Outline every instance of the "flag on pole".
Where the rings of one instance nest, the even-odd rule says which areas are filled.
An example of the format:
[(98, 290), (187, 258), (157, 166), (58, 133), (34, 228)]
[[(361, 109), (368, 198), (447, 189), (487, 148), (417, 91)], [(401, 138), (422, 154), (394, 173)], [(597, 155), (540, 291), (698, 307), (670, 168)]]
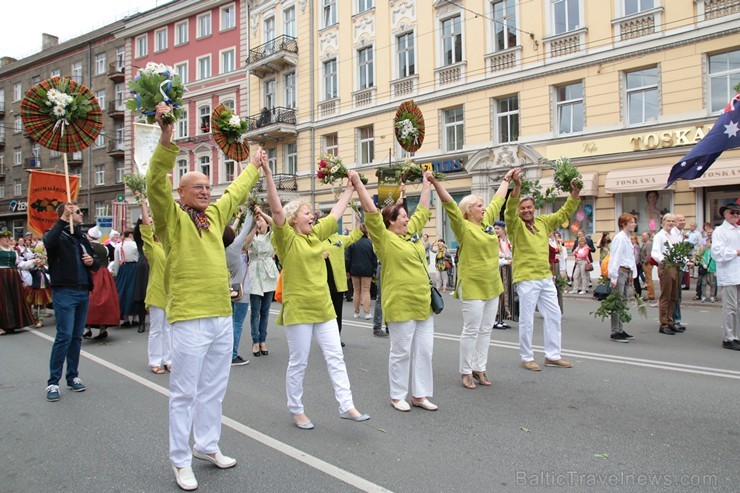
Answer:
[(728, 104), (708, 134), (698, 143), (676, 164), (672, 168), (665, 189), (678, 179), (693, 180), (701, 177), (716, 159), (721, 155), (724, 150), (740, 146), (740, 93), (738, 93)]
[(140, 123), (134, 123), (134, 160), (138, 169), (139, 174), (145, 176), (148, 166), (149, 161), (159, 141), (161, 134), (161, 130), (159, 126)]
[[(67, 197), (66, 190), (65, 175), (34, 170), (30, 172), (28, 192), (27, 222), (28, 228), (35, 236), (42, 237), (44, 233), (54, 225), (58, 219), (56, 209), (59, 204), (66, 201)], [(79, 178), (75, 175), (70, 175), (70, 191), (72, 202), (77, 200), (79, 185)]]

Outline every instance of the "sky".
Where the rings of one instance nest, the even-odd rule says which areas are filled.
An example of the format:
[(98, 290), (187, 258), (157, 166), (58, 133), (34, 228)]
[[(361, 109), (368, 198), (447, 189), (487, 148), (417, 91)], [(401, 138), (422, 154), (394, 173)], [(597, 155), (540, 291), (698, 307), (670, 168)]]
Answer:
[(65, 2), (46, 0), (35, 0), (32, 4), (33, 14), (24, 8), (10, 8), (6, 6), (3, 10), (2, 28), (0, 30), (0, 56), (9, 56), (18, 59), (40, 52), (42, 33), (52, 34), (58, 37), (61, 43), (111, 23), (126, 16), (145, 11), (168, 2), (171, 0), (75, 0), (71, 2)]

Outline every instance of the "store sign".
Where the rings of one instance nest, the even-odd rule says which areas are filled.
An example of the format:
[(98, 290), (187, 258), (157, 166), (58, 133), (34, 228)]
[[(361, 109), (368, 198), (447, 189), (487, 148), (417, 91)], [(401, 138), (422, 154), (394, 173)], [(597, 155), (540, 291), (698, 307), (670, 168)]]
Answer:
[(430, 163), (423, 163), (422, 167), (426, 170), (444, 173), (456, 172), (464, 170), (464, 165), (462, 161), (458, 159), (454, 159), (452, 160), (448, 160), (434, 161)]
[(9, 210), (13, 212), (23, 212), (27, 210), (27, 202), (25, 201), (21, 201), (11, 200), (9, 204)]
[(661, 148), (667, 148), (695, 144), (701, 140), (706, 134), (703, 126), (701, 127), (694, 126), (690, 128), (644, 134), (630, 137), (630, 141), (633, 151), (650, 150)]

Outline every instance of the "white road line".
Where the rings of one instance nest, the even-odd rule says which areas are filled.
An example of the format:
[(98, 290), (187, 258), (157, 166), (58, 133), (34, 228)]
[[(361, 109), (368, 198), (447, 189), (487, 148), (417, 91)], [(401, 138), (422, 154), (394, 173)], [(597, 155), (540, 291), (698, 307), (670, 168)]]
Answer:
[[(345, 470), (262, 433), (226, 416), (222, 416), (222, 423), (236, 431), (304, 464), (365, 492), (384, 493), (392, 491)], [(169, 390), (119, 366), (83, 350), (80, 355), (169, 398)], [(53, 343), (55, 338), (36, 330), (27, 331)]]

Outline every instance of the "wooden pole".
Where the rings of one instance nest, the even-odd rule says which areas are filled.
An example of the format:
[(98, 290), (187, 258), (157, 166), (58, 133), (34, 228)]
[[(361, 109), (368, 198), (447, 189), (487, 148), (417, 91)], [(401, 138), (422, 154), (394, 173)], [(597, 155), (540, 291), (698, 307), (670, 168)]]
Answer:
[[(67, 154), (66, 151), (63, 155), (64, 168), (67, 200), (67, 203), (71, 203), (71, 195), (69, 175), (68, 162)], [(74, 232), (74, 219), (70, 218), (70, 232), (73, 236)]]

